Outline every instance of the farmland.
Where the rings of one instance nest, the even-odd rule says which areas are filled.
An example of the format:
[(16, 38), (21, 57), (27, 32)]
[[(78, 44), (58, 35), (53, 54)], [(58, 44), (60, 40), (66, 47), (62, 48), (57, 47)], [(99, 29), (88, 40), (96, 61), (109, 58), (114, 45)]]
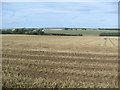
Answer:
[(2, 55), (3, 81), (3, 87), (12, 88), (24, 88), (22, 87), (31, 88), (50, 88), (76, 88), (74, 87), (81, 88), (116, 88), (118, 87), (117, 83), (118, 69), (118, 37), (110, 37), (88, 36), (89, 37), (81, 36), (55, 36), (33, 35), (2, 35), (2, 44), (3, 46), (2, 51)]
[(73, 35), (82, 34), (84, 36), (98, 36), (102, 33), (118, 33), (118, 30), (46, 30), (45, 33), (56, 34), (75, 34)]

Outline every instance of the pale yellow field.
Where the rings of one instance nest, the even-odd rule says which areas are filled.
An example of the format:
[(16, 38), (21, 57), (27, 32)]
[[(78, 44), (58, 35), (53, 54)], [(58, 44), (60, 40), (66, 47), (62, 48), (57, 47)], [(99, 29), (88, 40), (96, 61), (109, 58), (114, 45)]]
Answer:
[(117, 83), (118, 69), (118, 38), (116, 37), (95, 37), (69, 36), (46, 36), (14, 35), (4, 35), (2, 36), (3, 44), (2, 42), (3, 48), (3, 56), (2, 60), (3, 64), (2, 63), (3, 71), (3, 86), (6, 87), (37, 87), (41, 88), (45, 87), (62, 88), (68, 87), (66, 88), (90, 88), (88, 87), (95, 88), (93, 87), (100, 88), (116, 88), (118, 87)]

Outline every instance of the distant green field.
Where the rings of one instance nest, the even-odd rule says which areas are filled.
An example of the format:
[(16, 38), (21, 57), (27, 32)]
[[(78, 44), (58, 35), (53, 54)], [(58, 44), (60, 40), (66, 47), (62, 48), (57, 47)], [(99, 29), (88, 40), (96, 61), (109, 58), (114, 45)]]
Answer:
[(67, 30), (55, 31), (51, 30), (48, 30), (44, 31), (45, 33), (54, 34), (78, 34), (76, 35), (81, 34), (84, 36), (98, 36), (102, 33), (118, 33), (118, 31), (116, 30)]

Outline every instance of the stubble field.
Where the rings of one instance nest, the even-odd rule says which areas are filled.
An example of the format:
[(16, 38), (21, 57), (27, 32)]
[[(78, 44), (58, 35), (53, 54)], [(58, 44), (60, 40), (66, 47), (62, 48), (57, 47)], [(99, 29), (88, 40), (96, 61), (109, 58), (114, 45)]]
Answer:
[(76, 88), (74, 87), (81, 88), (117, 88), (118, 86), (118, 77), (117, 79), (118, 73), (118, 38), (116, 37), (100, 37), (96, 36), (92, 37), (76, 36), (46, 36), (14, 35), (2, 35), (2, 44), (3, 46), (2, 51), (2, 55), (3, 83), (3, 87), (11, 88), (24, 88), (22, 87), (31, 88), (50, 88), (48, 87), (57, 88)]

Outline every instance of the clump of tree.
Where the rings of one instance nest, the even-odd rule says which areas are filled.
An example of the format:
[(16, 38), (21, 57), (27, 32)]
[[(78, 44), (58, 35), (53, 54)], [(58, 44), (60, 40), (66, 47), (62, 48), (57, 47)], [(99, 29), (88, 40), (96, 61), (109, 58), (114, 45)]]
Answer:
[(17, 28), (19, 29), (15, 29), (13, 32), (13, 34), (25, 34), (25, 28), (20, 28), (22, 29)]
[(65, 28), (65, 30), (69, 30), (69, 28)]
[(64, 28), (64, 30), (75, 30), (72, 28)]
[(10, 30), (3, 30), (2, 29), (1, 34), (12, 34), (12, 31)]
[(41, 29), (37, 30), (32, 29), (18, 28), (16, 29), (12, 29), (4, 30), (3, 29), (1, 33), (4, 34), (22, 34), (35, 35), (43, 35), (44, 33)]
[(82, 28), (82, 30), (88, 30), (86, 28)]
[(39, 30), (37, 31), (32, 31), (25, 34), (32, 35), (44, 35), (44, 32)]

